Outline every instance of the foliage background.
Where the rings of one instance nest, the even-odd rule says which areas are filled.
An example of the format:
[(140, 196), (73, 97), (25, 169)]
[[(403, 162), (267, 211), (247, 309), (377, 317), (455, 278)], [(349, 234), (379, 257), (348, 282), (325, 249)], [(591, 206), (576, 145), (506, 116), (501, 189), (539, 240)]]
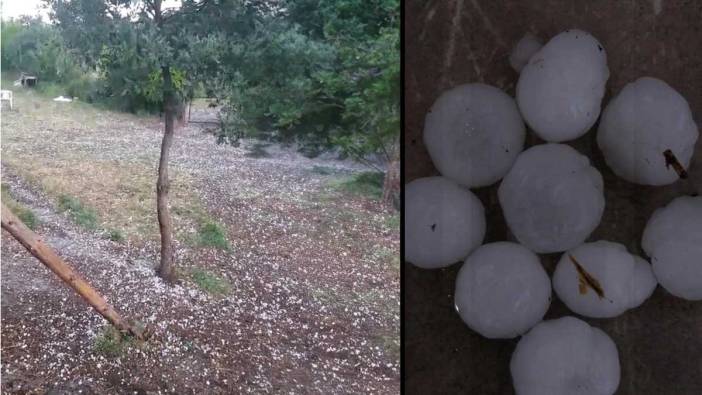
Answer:
[(197, 97), (216, 97), (224, 107), (219, 142), (236, 142), (241, 135), (298, 143), (304, 153), (313, 156), (324, 150), (332, 149), (372, 165), (399, 157), (400, 95), (399, 0), (346, 0), (214, 1), (196, 12), (187, 12), (200, 4), (192, 0), (183, 1), (183, 12), (161, 31), (142, 21), (149, 19), (140, 2), (125, 0), (75, 0), (69, 1), (45, 0), (51, 10), (52, 24), (46, 24), (37, 19), (27, 18), (2, 22), (2, 69), (38, 74), (41, 88), (129, 112), (159, 112), (163, 101), (161, 66), (169, 62), (178, 97), (182, 102)]

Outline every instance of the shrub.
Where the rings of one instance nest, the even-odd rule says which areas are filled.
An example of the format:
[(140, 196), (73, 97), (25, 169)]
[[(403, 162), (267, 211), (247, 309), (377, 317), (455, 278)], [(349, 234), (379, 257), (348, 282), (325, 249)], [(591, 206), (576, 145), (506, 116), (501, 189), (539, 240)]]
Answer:
[(89, 75), (83, 75), (67, 82), (66, 89), (67, 95), (71, 97), (76, 97), (85, 102), (92, 103), (100, 99), (99, 91), (101, 86), (99, 80)]

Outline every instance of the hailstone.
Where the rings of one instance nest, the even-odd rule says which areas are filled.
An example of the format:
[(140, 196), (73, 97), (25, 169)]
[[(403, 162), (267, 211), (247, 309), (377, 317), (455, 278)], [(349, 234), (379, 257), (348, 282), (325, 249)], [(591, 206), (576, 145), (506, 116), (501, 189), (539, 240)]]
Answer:
[(544, 45), (536, 36), (529, 32), (514, 46), (509, 58), (510, 64), (515, 71), (520, 72), (528, 62), (532, 55), (538, 51)]
[(564, 251), (581, 244), (598, 225), (604, 210), (603, 180), (599, 172), (591, 166), (588, 158), (567, 145), (557, 144), (545, 144), (532, 147), (521, 153), (513, 167), (505, 177), (498, 190), (498, 196), (508, 226), (520, 243), (538, 253), (547, 253)]
[(574, 312), (584, 316), (599, 318), (615, 317), (630, 309), (638, 306), (653, 293), (657, 283), (650, 265), (644, 260), (627, 252), (626, 247), (620, 244), (606, 241), (599, 241), (581, 245), (563, 254), (555, 270), (553, 277), (553, 287), (559, 298)]
[(594, 124), (599, 116), (601, 102), (604, 95), (606, 82), (609, 76), (606, 53), (601, 44), (589, 33), (579, 30), (568, 30), (555, 36), (537, 52), (531, 56), (526, 66), (522, 69), (517, 86), (517, 103), (526, 122), (540, 138), (550, 142), (560, 142), (572, 140), (585, 134)]
[(511, 358), (510, 367), (515, 392), (519, 395), (609, 395), (616, 393), (620, 380), (620, 369), (618, 353), (615, 343), (605, 332), (571, 316), (567, 316), (556, 320), (543, 321), (521, 338)]
[(435, 102), (426, 117), (424, 131), (424, 143), (435, 166), (442, 175), (468, 187), (481, 187), (495, 183), (505, 175), (524, 146), (526, 129), (514, 99), (499, 89), (485, 84), (474, 83), (457, 86), (443, 93)]
[(659, 282), (667, 291), (676, 296), (690, 300), (702, 300), (702, 197), (683, 196), (676, 199), (666, 206), (655, 211), (645, 227), (641, 246), (651, 259), (653, 271)]
[(550, 304), (551, 288), (550, 280), (536, 255), (525, 247), (511, 242), (497, 242), (480, 246), (469, 256), (457, 276), (455, 292), (455, 307), (464, 322), (472, 329), (487, 338), (512, 338), (523, 334), (542, 319)]
[(677, 91), (661, 80), (649, 77), (643, 77), (625, 86), (622, 90), (605, 108), (598, 130), (597, 142), (609, 167), (619, 176), (633, 183), (658, 186), (672, 183), (678, 179), (679, 175), (664, 154), (668, 149), (684, 169), (689, 165), (699, 133), (687, 102)]
[(406, 260), (419, 267), (430, 269), (448, 266), (465, 258), (468, 254), (482, 243), (486, 228), (484, 209), (479, 199), (470, 191), (443, 177), (428, 177), (415, 180), (406, 185), (405, 194), (405, 250)]

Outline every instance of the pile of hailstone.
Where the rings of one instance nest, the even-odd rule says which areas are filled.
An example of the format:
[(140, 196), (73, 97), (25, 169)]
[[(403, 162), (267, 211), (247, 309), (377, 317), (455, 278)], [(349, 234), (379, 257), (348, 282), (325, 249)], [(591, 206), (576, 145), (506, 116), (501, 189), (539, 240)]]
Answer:
[[(680, 196), (654, 213), (645, 228), (641, 245), (651, 262), (630, 253), (623, 245), (604, 240), (585, 242), (603, 218), (605, 203), (603, 178), (586, 157), (565, 143), (586, 134), (600, 117), (596, 140), (607, 164), (617, 176), (633, 183), (660, 187), (685, 178), (699, 134), (686, 99), (662, 80), (644, 76), (625, 86), (602, 110), (602, 102), (609, 73), (605, 48), (592, 34), (579, 30), (566, 30), (544, 44), (530, 32), (517, 43), (508, 61), (520, 75), (516, 88), (516, 100), (496, 87), (480, 83), (463, 84), (442, 93), (425, 116), (424, 143), (440, 177), (419, 178), (406, 185), (405, 260), (423, 269), (438, 269), (463, 261), (455, 285), (455, 309), (468, 328), (489, 339), (521, 337), (509, 365), (517, 394), (614, 394), (619, 384), (619, 361), (616, 345), (606, 333), (572, 316), (543, 322), (551, 301), (552, 289), (570, 310), (584, 317), (613, 318), (646, 302), (659, 282), (671, 295), (690, 300), (702, 300), (702, 197)], [(487, 223), (482, 202), (469, 190), (499, 183), (498, 198), (507, 224), (518, 243), (505, 241), (483, 244)], [(550, 280), (539, 260), (539, 253), (563, 253)], [(524, 150), (526, 125), (546, 143)]]

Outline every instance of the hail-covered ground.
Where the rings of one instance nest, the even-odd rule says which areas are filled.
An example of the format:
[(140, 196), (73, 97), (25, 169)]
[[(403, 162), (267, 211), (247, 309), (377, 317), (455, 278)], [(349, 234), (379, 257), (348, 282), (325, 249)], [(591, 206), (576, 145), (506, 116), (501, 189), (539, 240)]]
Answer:
[[(173, 204), (177, 243), (176, 257), (181, 281), (169, 287), (153, 274), (159, 255), (153, 193), (162, 129), (157, 119), (98, 110), (82, 103), (57, 103), (33, 93), (15, 92), (15, 111), (2, 111), (2, 181), (11, 198), (37, 217), (36, 231), (105, 296), (118, 311), (151, 327), (154, 335), (146, 342), (110, 338), (106, 322), (6, 232), (2, 236), (2, 393), (176, 393), (180, 394), (281, 393), (398, 393), (399, 389), (399, 226), (396, 213), (369, 197), (345, 192), (338, 186), (361, 170), (355, 164), (331, 159), (307, 159), (291, 149), (245, 141), (240, 148), (218, 144), (196, 124), (178, 129), (170, 162), (174, 179)], [(98, 225), (87, 227), (57, 204), (62, 196), (71, 196), (94, 210)], [(223, 227), (228, 248), (206, 247), (197, 242), (199, 228), (210, 221)], [(122, 230), (122, 240), (114, 241), (105, 236), (110, 229)]]

